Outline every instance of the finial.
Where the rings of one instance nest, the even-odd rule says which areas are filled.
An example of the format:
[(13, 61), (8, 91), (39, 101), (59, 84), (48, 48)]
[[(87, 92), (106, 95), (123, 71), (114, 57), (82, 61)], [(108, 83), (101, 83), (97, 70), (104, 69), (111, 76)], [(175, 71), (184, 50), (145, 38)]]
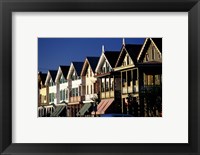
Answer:
[(123, 38), (122, 43), (124, 46), (125, 44), (125, 38)]
[(102, 53), (104, 53), (105, 52), (104, 45), (102, 45)]

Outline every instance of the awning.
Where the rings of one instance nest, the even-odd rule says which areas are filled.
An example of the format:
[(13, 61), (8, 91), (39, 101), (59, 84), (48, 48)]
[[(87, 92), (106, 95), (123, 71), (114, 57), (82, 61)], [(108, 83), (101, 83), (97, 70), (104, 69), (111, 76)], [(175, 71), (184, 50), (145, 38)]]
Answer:
[[(113, 102), (115, 100), (113, 99), (105, 99), (101, 100), (101, 101), (97, 107), (96, 115), (97, 114), (104, 114), (105, 112)], [(92, 113), (93, 114), (95, 114), (94, 110)]]
[(66, 108), (66, 105), (62, 106), (57, 106), (55, 110), (51, 115), (50, 117), (59, 117), (60, 113)]
[(92, 105), (91, 103), (85, 103), (84, 105), (79, 111), (76, 115), (79, 116), (84, 116), (84, 115), (86, 112)]

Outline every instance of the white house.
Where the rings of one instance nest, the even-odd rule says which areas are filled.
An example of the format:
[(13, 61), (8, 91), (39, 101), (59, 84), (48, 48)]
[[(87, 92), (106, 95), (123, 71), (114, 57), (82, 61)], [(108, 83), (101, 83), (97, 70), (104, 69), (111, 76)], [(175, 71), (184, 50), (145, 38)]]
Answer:
[(68, 116), (75, 117), (77, 112), (80, 110), (81, 106), (81, 104), (80, 104), (84, 99), (84, 98), (83, 94), (85, 93), (83, 88), (85, 84), (80, 75), (83, 66), (83, 62), (72, 62), (70, 66), (69, 71), (67, 76), (68, 84), (68, 92), (69, 96), (68, 109), (69, 109)]
[(55, 79), (56, 87), (56, 92), (57, 104), (63, 103), (63, 102), (67, 103), (69, 102), (68, 93), (68, 84), (67, 77), (69, 69), (69, 66), (59, 66), (57, 74)]

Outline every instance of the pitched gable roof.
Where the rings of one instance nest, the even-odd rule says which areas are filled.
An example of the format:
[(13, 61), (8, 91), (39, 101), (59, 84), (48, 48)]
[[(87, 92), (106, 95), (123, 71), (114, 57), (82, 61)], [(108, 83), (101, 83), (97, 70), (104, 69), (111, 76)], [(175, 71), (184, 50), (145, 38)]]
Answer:
[(162, 38), (146, 38), (146, 39), (140, 52), (137, 58), (138, 61), (140, 61), (141, 57), (144, 57), (144, 53), (145, 55), (144, 51), (147, 51), (151, 43), (153, 42), (158, 49), (161, 54), (162, 52)]
[(56, 78), (57, 72), (56, 70), (49, 70), (46, 77), (45, 84), (46, 85), (48, 85), (48, 83), (52, 77), (52, 80), (54, 83)]
[(72, 62), (78, 76), (80, 76), (84, 62)]
[(46, 78), (47, 77), (47, 73), (40, 73), (40, 75), (41, 81), (44, 86)]
[(161, 53), (162, 53), (162, 38), (151, 38)]
[(59, 66), (62, 72), (64, 77), (66, 78), (69, 70), (70, 66)]
[(137, 63), (137, 59), (138, 55), (139, 54), (141, 49), (143, 45), (144, 44), (127, 44), (122, 46), (120, 54), (117, 61), (115, 65), (115, 67), (119, 67), (122, 63), (126, 54), (126, 52), (127, 52), (132, 60), (135, 64)]
[(105, 51), (104, 54), (105, 56), (112, 68), (114, 68), (117, 60), (119, 56), (120, 52), (118, 51)]
[(53, 81), (54, 82), (55, 82), (56, 74), (57, 76), (57, 71), (55, 70), (49, 70), (49, 72)]
[(85, 59), (83, 67), (81, 72), (81, 76), (84, 76), (86, 74), (86, 70), (88, 67), (89, 66), (90, 66), (94, 74), (95, 72), (95, 70), (99, 60), (99, 57), (86, 57), (86, 59)]
[(137, 57), (142, 47), (142, 44), (127, 44), (126, 46), (125, 44), (125, 49), (126, 49), (129, 55), (135, 64), (136, 62), (137, 64)]
[(88, 57), (85, 59), (87, 59), (93, 72), (95, 72), (95, 70), (99, 60), (99, 57)]

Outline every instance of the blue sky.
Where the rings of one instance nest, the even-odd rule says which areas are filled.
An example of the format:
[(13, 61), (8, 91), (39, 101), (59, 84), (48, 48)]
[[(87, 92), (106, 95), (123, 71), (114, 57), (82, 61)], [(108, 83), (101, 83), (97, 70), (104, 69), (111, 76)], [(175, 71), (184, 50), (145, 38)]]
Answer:
[[(49, 70), (57, 70), (59, 65), (69, 65), (73, 61), (84, 61), (87, 56), (100, 56), (102, 51), (102, 45), (104, 45), (105, 49), (105, 51), (120, 51), (122, 44), (122, 38), (39, 38), (38, 41), (38, 70), (43, 72), (47, 72)], [(125, 43), (128, 44), (141, 44), (145, 41), (144, 40), (143, 38), (125, 38)]]

